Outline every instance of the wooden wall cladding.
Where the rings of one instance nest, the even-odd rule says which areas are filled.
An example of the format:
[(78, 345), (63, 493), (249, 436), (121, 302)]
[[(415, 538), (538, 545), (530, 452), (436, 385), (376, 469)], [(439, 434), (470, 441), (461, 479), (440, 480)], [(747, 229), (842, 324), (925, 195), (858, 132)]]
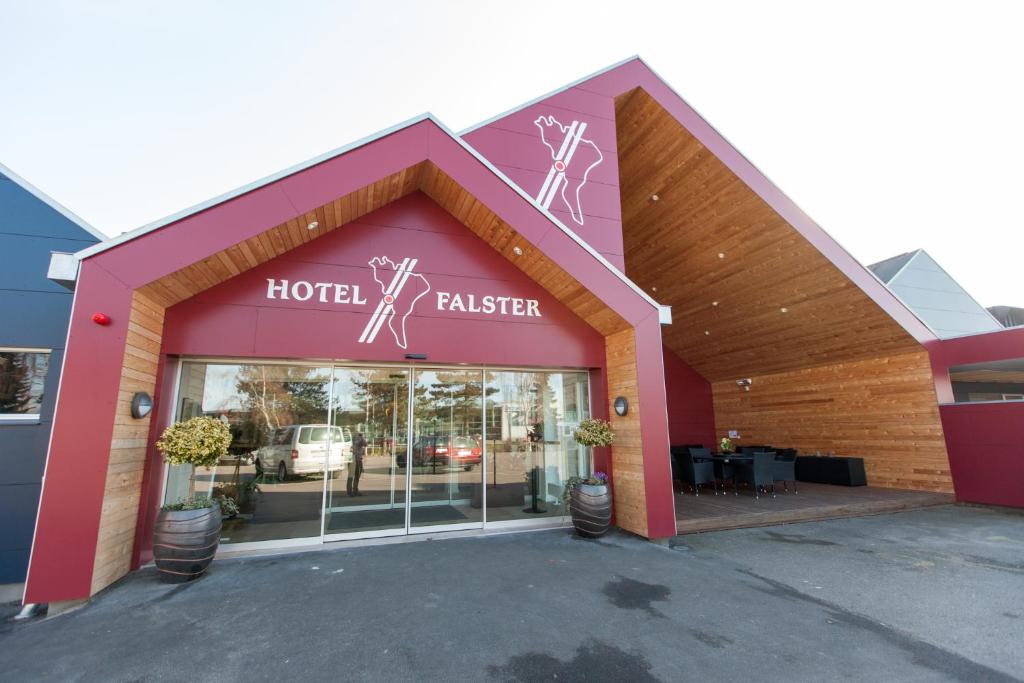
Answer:
[(737, 429), (743, 438), (737, 443), (762, 444), (797, 448), (801, 454), (828, 453), (864, 457), (869, 485), (896, 488), (950, 492), (954, 490), (927, 351), (806, 368), (789, 372), (754, 376), (749, 392), (736, 385), (735, 380), (715, 382), (713, 388), (716, 428), (719, 437)]
[(94, 595), (130, 570), (150, 427), (150, 416), (137, 420), (131, 416), (131, 400), (136, 391), (154, 395), (163, 327), (164, 308), (139, 292), (135, 292), (132, 301), (112, 439), (90, 592)]
[(711, 382), (918, 350), (920, 346), (910, 335), (643, 90), (636, 89), (617, 98), (616, 106), (626, 274), (661, 303), (672, 306), (674, 323), (663, 332), (666, 345)]
[[(616, 525), (644, 537), (648, 536), (647, 512), (642, 443), (636, 362), (636, 347), (634, 330), (629, 329), (606, 336), (606, 356), (608, 379), (609, 415), (615, 439), (611, 449), (613, 484), (613, 511)], [(628, 414), (622, 417), (616, 415), (612, 403), (616, 396), (626, 396), (630, 407)]]

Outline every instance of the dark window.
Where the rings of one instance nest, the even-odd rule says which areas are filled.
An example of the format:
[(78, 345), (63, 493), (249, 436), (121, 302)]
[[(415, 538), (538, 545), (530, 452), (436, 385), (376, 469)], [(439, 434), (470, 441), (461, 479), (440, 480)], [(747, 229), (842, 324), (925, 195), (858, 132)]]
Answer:
[(0, 349), (0, 417), (23, 416), (37, 416), (40, 412), (50, 352), (42, 351), (8, 350)]
[(1024, 401), (1024, 359), (1011, 359), (950, 367), (950, 377), (956, 403), (997, 401)]

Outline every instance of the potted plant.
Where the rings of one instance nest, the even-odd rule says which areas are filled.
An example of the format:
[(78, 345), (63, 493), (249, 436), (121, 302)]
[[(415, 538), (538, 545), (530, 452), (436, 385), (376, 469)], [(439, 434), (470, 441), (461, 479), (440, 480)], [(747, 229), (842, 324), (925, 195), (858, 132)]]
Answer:
[(735, 452), (735, 447), (733, 441), (728, 437), (723, 437), (720, 442), (719, 447), (721, 453), (729, 454)]
[[(612, 500), (608, 485), (608, 475), (602, 472), (596, 472), (587, 478), (571, 477), (567, 480), (563, 494), (563, 500), (568, 506), (576, 532), (583, 537), (596, 538), (603, 536), (610, 529), (612, 506)], [(607, 447), (613, 443), (614, 435), (609, 422), (598, 419), (589, 419), (581, 422), (573, 435), (575, 442), (586, 447)]]
[[(225, 496), (218, 499), (194, 495), (194, 482), (189, 478), (189, 497), (163, 506), (157, 517), (153, 538), (154, 560), (162, 579), (171, 582), (184, 582), (198, 577), (206, 571), (218, 547), (223, 514), (234, 515), (238, 510), (234, 500)], [(169, 463), (209, 468), (226, 454), (232, 438), (228, 425), (221, 421), (207, 417), (196, 417), (187, 421), (173, 424), (165, 430), (155, 445)]]

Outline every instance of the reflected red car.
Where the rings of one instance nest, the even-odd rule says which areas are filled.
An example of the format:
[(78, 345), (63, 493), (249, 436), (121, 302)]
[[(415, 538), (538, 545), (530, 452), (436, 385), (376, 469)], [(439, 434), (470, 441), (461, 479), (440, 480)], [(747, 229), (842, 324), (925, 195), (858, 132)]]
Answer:
[[(458, 436), (448, 440), (441, 438), (426, 437), (417, 441), (413, 447), (413, 465), (439, 465), (460, 467), (469, 471), (473, 466), (482, 464), (482, 448), (480, 443), (471, 437), (462, 437)], [(399, 466), (405, 467), (405, 459), (400, 453), (397, 458)]]

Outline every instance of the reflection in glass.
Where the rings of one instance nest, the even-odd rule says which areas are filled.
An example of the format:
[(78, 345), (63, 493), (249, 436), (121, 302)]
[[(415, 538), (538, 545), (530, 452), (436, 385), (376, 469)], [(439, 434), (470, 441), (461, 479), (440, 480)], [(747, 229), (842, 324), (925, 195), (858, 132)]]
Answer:
[(237, 516), (224, 522), (221, 543), (231, 543), (320, 536), (325, 468), (333, 479), (346, 470), (345, 440), (336, 440), (342, 430), (329, 428), (328, 415), (330, 368), (305, 366), (230, 364), (184, 362), (182, 367), (176, 421), (202, 415), (217, 418), (229, 424), (234, 439), (227, 455), (214, 468), (193, 472), (192, 466), (169, 466), (165, 500), (172, 501), (189, 496), (190, 489), (199, 494), (234, 498), (241, 509)]
[(581, 420), (589, 416), (589, 391), (587, 373), (488, 371), (486, 375), (485, 391), (487, 398), (487, 522), (565, 515), (561, 500), (565, 480), (569, 477), (590, 474), (589, 451), (577, 445), (571, 436)]
[(313, 366), (297, 365), (184, 362), (181, 368), (175, 420), (204, 415), (226, 421), (234, 435), (229, 454), (214, 467), (194, 472), (190, 466), (169, 466), (164, 500), (174, 501), (194, 494), (231, 497), (239, 504), (240, 514), (224, 523), (223, 544), (372, 532), (400, 532), (434, 526), (532, 519), (565, 515), (561, 497), (567, 477), (590, 474), (589, 450), (577, 446), (571, 436), (581, 420), (589, 417), (589, 389), (587, 372), (501, 371)]
[(330, 534), (389, 529), (405, 529), (406, 477), (403, 459), (407, 448), (408, 400), (408, 370), (394, 368), (366, 369), (336, 368), (334, 375), (333, 400), (333, 423), (343, 436), (345, 457), (348, 463), (345, 475), (329, 482), (326, 498), (325, 533)]
[[(415, 373), (413, 403), (413, 423), (414, 431), (411, 458), (411, 495), (410, 526), (425, 526), (482, 522), (482, 374), (479, 370), (419, 370)], [(401, 458), (400, 464), (405, 465), (405, 458)]]
[(949, 372), (955, 403), (980, 402), (1024, 401), (1024, 358), (1019, 358), (950, 367)]
[(38, 415), (41, 409), (43, 394), (49, 359), (49, 352), (28, 352), (0, 350), (0, 416), (9, 415)]

